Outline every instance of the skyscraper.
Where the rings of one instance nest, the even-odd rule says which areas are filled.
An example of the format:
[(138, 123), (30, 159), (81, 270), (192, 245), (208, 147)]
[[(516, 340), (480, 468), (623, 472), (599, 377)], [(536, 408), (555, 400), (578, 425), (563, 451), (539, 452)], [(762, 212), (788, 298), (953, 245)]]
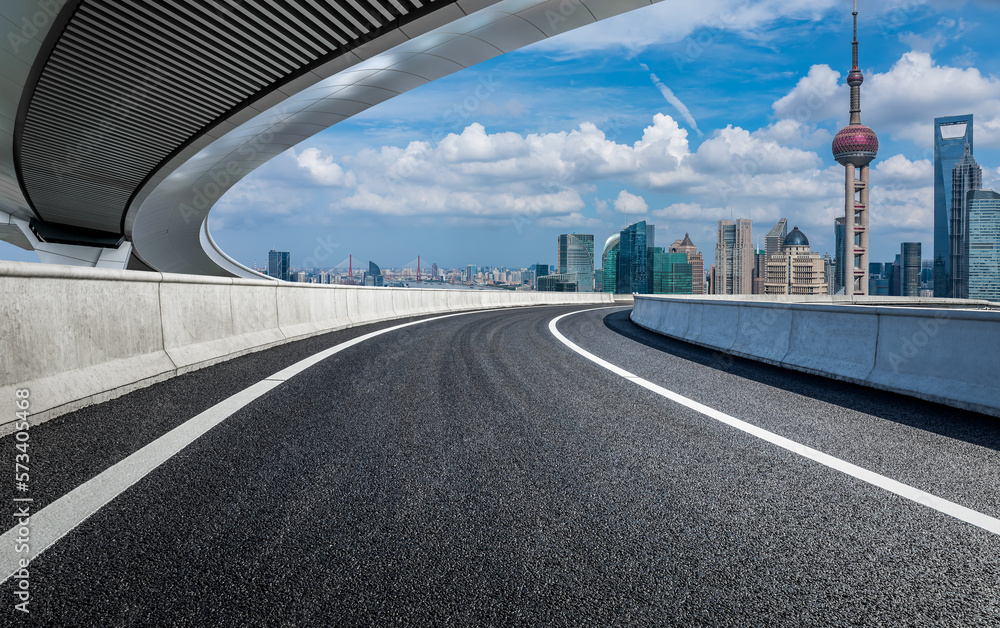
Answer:
[(384, 286), (384, 277), (381, 272), (380, 267), (373, 262), (369, 261), (369, 269), (364, 278), (364, 285), (379, 287)]
[(952, 186), (950, 235), (951, 247), (950, 251), (952, 276), (951, 285), (955, 298), (968, 298), (968, 282), (969, 278), (968, 267), (968, 193), (982, 188), (982, 169), (972, 156), (970, 148), (967, 144), (962, 159), (955, 164), (952, 175)]
[(618, 293), (617, 286), (617, 272), (621, 233), (616, 233), (608, 238), (604, 247), (602, 257), (603, 281), (603, 292), (612, 293)]
[(669, 248), (669, 253), (685, 253), (688, 257), (688, 261), (692, 266), (692, 294), (701, 295), (705, 294), (704, 265), (704, 258), (692, 241), (688, 233), (685, 233), (685, 237), (681, 240), (675, 241)]
[(879, 144), (876, 132), (861, 123), (861, 86), (865, 79), (859, 67), (857, 28), (857, 4), (855, 0), (854, 21), (854, 39), (852, 43), (852, 68), (846, 80), (850, 88), (850, 118), (849, 125), (840, 130), (833, 140), (832, 150), (835, 160), (845, 167), (845, 227), (846, 235), (844, 248), (838, 255), (845, 263), (845, 295), (866, 295), (868, 291), (869, 239), (869, 203), (870, 181), (869, 172), (870, 164), (877, 156)]
[(781, 218), (765, 237), (765, 253), (767, 257), (780, 254), (782, 249), (783, 244), (787, 235), (787, 218)]
[(835, 255), (833, 265), (834, 282), (833, 283), (834, 288), (832, 294), (845, 294), (846, 274), (847, 263), (844, 263), (846, 248), (846, 217), (839, 217), (835, 219)]
[(922, 245), (918, 242), (905, 242), (901, 244), (900, 264), (900, 296), (907, 297), (919, 297), (921, 288)]
[(655, 244), (655, 227), (641, 221), (628, 227), (620, 232), (620, 239), (617, 269), (617, 292), (622, 294), (645, 293), (648, 288), (647, 248), (652, 248)]
[(594, 292), (594, 236), (590, 234), (563, 234), (558, 237), (558, 274), (575, 275), (579, 292)]
[(974, 153), (974, 115), (966, 115), (936, 118), (934, 126), (934, 194), (934, 296), (944, 298), (955, 297), (953, 281), (952, 256), (952, 222), (951, 205), (953, 197), (954, 168), (964, 155), (967, 147), (970, 153)]
[(291, 281), (290, 270), (290, 252), (277, 251), (272, 249), (268, 255), (268, 265), (267, 274), (271, 277), (284, 281)]
[(975, 299), (987, 299), (993, 301), (1000, 301), (1000, 194), (991, 190), (979, 190), (968, 193), (968, 297)]
[(718, 240), (716, 248), (715, 277), (714, 281), (716, 294), (727, 295), (752, 294), (752, 288), (754, 249), (752, 242), (752, 221), (748, 219), (737, 219), (735, 222), (731, 220), (720, 220), (718, 224)]
[(692, 294), (693, 268), (687, 253), (670, 252), (658, 247), (647, 249), (649, 285), (648, 294)]

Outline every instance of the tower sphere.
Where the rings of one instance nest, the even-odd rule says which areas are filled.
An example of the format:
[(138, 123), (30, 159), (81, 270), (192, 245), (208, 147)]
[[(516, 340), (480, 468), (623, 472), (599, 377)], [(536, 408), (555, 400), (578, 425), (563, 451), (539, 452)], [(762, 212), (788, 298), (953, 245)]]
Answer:
[(847, 82), (851, 87), (858, 86), (862, 85), (864, 81), (864, 75), (860, 72), (852, 72), (847, 78)]
[(858, 167), (870, 164), (877, 156), (879, 143), (876, 133), (870, 128), (861, 124), (852, 124), (840, 130), (833, 140), (832, 149), (834, 158), (842, 165), (852, 164)]

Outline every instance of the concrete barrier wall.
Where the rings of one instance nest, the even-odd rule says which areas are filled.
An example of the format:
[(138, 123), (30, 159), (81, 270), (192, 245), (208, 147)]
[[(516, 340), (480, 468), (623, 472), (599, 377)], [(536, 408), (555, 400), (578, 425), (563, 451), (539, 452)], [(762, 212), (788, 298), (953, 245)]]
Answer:
[[(114, 397), (188, 371), (279, 344), (356, 325), (399, 318), (456, 311), (541, 304), (613, 303), (613, 295), (464, 290), (424, 290), (294, 284), (9, 262), (0, 262), (0, 399), (13, 400), (16, 389), (30, 389), (32, 424)], [(11, 432), (15, 414), (0, 415), (0, 435)]]
[[(983, 302), (934, 300), (868, 299), (860, 300), (809, 299), (806, 303), (791, 300), (636, 296), (631, 320), (648, 330), (730, 354), (801, 371), (907, 395), (1000, 417), (1000, 311)], [(955, 309), (957, 304), (984, 309)]]

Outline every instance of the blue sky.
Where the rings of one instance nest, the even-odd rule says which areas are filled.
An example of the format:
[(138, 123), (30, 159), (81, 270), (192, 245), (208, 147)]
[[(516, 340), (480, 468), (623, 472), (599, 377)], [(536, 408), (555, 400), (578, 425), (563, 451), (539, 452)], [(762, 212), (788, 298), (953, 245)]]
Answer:
[[(593, 233), (600, 244), (627, 221), (644, 219), (657, 226), (657, 244), (666, 245), (688, 233), (711, 261), (718, 218), (749, 217), (760, 240), (780, 216), (801, 227), (818, 253), (833, 252), (833, 219), (842, 212), (843, 170), (832, 159), (829, 142), (848, 117), (848, 90), (843, 81), (850, 66), (851, 1), (705, 0), (689, 4), (669, 0), (491, 60), (397, 97), (311, 138), (257, 170), (232, 189), (212, 211), (211, 227), (217, 243), (243, 264), (264, 263), (269, 248), (292, 251), (292, 265), (335, 266), (350, 255), (388, 267), (408, 265), (420, 254), (426, 266), (498, 265), (512, 267), (555, 262), (556, 237), (563, 232)], [(861, 63), (865, 76), (862, 120), (878, 132), (882, 146), (872, 174), (872, 261), (891, 261), (903, 241), (922, 241), (925, 259), (932, 257), (932, 118), (973, 112), (976, 117), (976, 153), (987, 187), (1000, 188), (1000, 58), (995, 41), (1000, 3), (987, 1), (861, 0)], [(3, 256), (15, 258), (17, 249), (5, 245)]]

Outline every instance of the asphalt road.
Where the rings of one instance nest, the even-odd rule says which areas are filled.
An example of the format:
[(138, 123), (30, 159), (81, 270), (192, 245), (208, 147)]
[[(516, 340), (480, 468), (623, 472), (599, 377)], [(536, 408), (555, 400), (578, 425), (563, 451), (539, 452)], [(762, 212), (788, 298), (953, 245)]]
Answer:
[[(1000, 537), (769, 444), (648, 391), (572, 352), (549, 333), (548, 321), (577, 307), (476, 313), (429, 322), (374, 337), (315, 365), (234, 413), (88, 518), (30, 564), (30, 615), (14, 611), (16, 579), (0, 585), (0, 624), (47, 626), (381, 625), (562, 626), (671, 625), (748, 626), (1000, 626)], [(1000, 518), (1000, 420), (723, 356), (651, 334), (631, 324), (621, 308), (577, 313), (558, 324), (562, 334), (591, 353), (652, 382), (772, 432), (985, 514)], [(396, 322), (335, 333), (232, 360), (32, 428), (34, 506), (41, 508), (208, 407), (324, 348)], [(15, 441), (0, 438), (0, 464), (10, 467)], [(7, 504), (13, 496), (10, 482), (0, 482)]]

